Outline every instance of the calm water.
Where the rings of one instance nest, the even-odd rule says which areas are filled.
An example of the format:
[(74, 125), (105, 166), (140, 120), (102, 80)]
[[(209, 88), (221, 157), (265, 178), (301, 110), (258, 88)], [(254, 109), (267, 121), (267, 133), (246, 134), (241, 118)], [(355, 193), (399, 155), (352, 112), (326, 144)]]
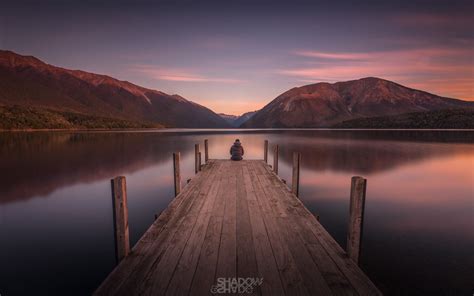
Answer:
[(123, 132), (69, 133), (0, 133), (0, 295), (86, 295), (91, 293), (114, 267), (113, 233), (110, 188), (110, 178), (119, 175), (127, 176), (131, 240), (133, 245), (153, 221), (154, 215), (164, 209), (173, 197), (171, 152), (181, 151), (183, 180), (193, 177), (193, 144), (209, 139), (211, 158), (227, 158), (228, 148), (236, 137), (240, 138), (245, 148), (247, 158), (263, 158), (263, 140), (280, 144), (280, 176), (291, 182), (291, 152), (302, 152), (301, 198), (306, 206), (321, 217), (321, 222), (344, 248), (348, 215), (350, 176), (361, 175), (368, 179), (362, 258), (362, 268), (385, 294), (472, 295), (474, 285), (474, 132), (406, 131), (266, 131)]

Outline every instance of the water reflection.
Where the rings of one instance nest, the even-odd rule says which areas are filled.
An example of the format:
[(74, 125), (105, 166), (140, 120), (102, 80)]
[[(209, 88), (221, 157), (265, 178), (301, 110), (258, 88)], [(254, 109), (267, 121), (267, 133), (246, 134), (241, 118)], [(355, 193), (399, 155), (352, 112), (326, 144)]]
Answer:
[[(179, 151), (190, 158), (195, 143), (203, 141), (205, 134), (187, 132), (175, 133), (124, 133), (6, 133), (0, 135), (0, 155), (1, 168), (0, 175), (3, 185), (3, 192), (0, 203), (47, 195), (59, 188), (79, 183), (87, 183), (121, 174), (132, 173), (154, 165), (169, 163), (172, 152)], [(369, 174), (391, 169), (397, 166), (430, 158), (453, 154), (468, 153), (473, 149), (468, 145), (439, 145), (445, 141), (471, 143), (474, 133), (458, 132), (386, 132), (382, 133), (375, 131), (356, 132), (340, 131), (282, 131), (263, 134), (259, 132), (250, 132), (238, 135), (244, 143), (247, 158), (263, 158), (263, 140), (269, 139), (271, 148), (273, 144), (280, 144), (280, 161), (291, 166), (293, 150), (301, 152), (303, 158), (302, 167), (315, 171), (328, 170)], [(215, 158), (228, 158), (228, 149), (235, 137), (235, 132), (229, 131), (209, 135), (211, 156)]]
[[(135, 243), (152, 222), (154, 214), (164, 209), (173, 197), (172, 152), (181, 151), (183, 181), (193, 176), (194, 144), (209, 138), (210, 158), (229, 158), (229, 146), (239, 137), (245, 148), (245, 158), (263, 159), (263, 140), (268, 139), (271, 147), (276, 144), (280, 145), (280, 176), (291, 182), (292, 151), (302, 152), (301, 199), (311, 211), (320, 215), (322, 223), (341, 245), (345, 244), (350, 176), (360, 174), (368, 178), (366, 213), (361, 266), (386, 294), (461, 294), (471, 292), (471, 276), (474, 272), (474, 259), (471, 251), (474, 247), (474, 144), (474, 132), (412, 131), (330, 131), (326, 130), (282, 131), (215, 131), (196, 131), (150, 132), (36, 133), (0, 133), (0, 238), (0, 267), (0, 293), (7, 295), (23, 294), (76, 295), (90, 294), (114, 266), (111, 201), (109, 179), (117, 175), (126, 175), (128, 188), (131, 242)], [(271, 149), (268, 163), (272, 162)]]

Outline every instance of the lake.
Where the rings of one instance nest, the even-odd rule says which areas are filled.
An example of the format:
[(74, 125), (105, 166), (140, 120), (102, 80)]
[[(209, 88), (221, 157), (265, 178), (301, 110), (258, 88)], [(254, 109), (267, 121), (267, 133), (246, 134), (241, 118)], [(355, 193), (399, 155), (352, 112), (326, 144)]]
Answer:
[(474, 131), (280, 130), (168, 130), (162, 131), (86, 132), (36, 132), (0, 133), (0, 295), (89, 295), (115, 266), (110, 179), (119, 175), (127, 176), (129, 215), (131, 243), (135, 243), (173, 198), (173, 179), (172, 152), (181, 151), (182, 180), (192, 178), (194, 173), (194, 144), (209, 140), (210, 158), (229, 158), (229, 148), (235, 138), (239, 138), (245, 149), (245, 159), (262, 159), (264, 139), (270, 140), (269, 163), (272, 164), (272, 146), (278, 144), (280, 148), (279, 175), (291, 183), (292, 152), (297, 151), (302, 153), (300, 198), (310, 211), (320, 216), (320, 222), (344, 249), (349, 208), (350, 178), (355, 175), (365, 176), (368, 181), (361, 263), (362, 268), (379, 288), (387, 295), (429, 294), (434, 295), (471, 295), (473, 287), (474, 257)]

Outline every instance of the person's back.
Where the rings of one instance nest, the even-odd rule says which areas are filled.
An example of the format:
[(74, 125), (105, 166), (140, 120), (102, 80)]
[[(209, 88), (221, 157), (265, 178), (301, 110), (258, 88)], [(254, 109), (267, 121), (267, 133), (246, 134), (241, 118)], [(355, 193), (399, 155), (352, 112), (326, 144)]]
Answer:
[(231, 156), (231, 160), (236, 160), (236, 161), (244, 159), (242, 157), (244, 154), (244, 150), (241, 144), (239, 139), (236, 139), (236, 140), (232, 146), (231, 145), (230, 152)]

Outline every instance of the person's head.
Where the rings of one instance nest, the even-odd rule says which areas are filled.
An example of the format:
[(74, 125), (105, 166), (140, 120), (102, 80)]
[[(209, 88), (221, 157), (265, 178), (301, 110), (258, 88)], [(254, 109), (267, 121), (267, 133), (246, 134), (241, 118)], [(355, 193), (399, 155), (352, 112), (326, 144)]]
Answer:
[(236, 139), (235, 142), (240, 142), (240, 140), (238, 139)]

